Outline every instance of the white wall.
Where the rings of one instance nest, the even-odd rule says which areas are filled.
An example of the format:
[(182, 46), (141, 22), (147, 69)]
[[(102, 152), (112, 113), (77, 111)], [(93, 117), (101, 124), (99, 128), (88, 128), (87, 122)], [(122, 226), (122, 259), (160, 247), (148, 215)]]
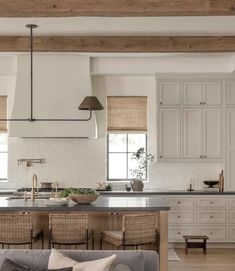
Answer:
[[(95, 187), (97, 182), (104, 181), (106, 176), (106, 145), (105, 130), (106, 126), (105, 119), (105, 110), (97, 113), (98, 129), (98, 139), (33, 139), (9, 138), (9, 182), (6, 184), (0, 184), (0, 188), (14, 188), (31, 185), (31, 178), (33, 173), (37, 173), (40, 181), (58, 181), (61, 186), (88, 186)], [(143, 76), (93, 76), (93, 88), (94, 94), (98, 96), (104, 105), (106, 95), (148, 95), (148, 120), (149, 142), (149, 151), (156, 156), (157, 150), (156, 94), (155, 83), (155, 79), (153, 75)], [(197, 187), (200, 188), (204, 179), (217, 178), (221, 168), (221, 163), (154, 163), (151, 168), (149, 181), (145, 186), (149, 189), (185, 189), (188, 185), (191, 178), (195, 178)], [(17, 166), (17, 160), (21, 158), (46, 158), (46, 163), (42, 165), (35, 165), (27, 170), (24, 166)], [(14, 88), (14, 77), (10, 77), (3, 91), (7, 89), (11, 93)], [(3, 90), (1, 85), (3, 81), (0, 80), (0, 95)], [(125, 184), (120, 184), (119, 187), (123, 188)]]

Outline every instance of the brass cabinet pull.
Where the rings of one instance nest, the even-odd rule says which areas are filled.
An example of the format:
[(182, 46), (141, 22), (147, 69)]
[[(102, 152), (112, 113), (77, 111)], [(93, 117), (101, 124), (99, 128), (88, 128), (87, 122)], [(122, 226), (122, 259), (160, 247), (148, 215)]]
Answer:
[(179, 218), (181, 218), (180, 214), (178, 217)]
[(178, 201), (177, 204), (181, 204), (181, 201)]
[(210, 204), (213, 204), (215, 202), (211, 201), (210, 200)]

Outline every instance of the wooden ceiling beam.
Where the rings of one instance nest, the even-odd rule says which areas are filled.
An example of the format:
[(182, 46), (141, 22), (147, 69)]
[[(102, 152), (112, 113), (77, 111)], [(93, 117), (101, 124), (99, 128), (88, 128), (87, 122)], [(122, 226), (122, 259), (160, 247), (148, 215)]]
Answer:
[[(139, 52), (216, 52), (235, 52), (235, 36), (62, 36), (55, 36), (51, 37), (47, 36), (41, 37), (34, 37), (34, 51), (43, 52), (120, 52), (124, 53)], [(20, 36), (0, 36), (0, 52), (25, 52), (29, 50), (29, 38)]]
[(62, 17), (85, 16), (113, 16), (117, 17), (128, 16), (200, 16), (235, 15), (235, 0), (0, 0), (0, 17)]

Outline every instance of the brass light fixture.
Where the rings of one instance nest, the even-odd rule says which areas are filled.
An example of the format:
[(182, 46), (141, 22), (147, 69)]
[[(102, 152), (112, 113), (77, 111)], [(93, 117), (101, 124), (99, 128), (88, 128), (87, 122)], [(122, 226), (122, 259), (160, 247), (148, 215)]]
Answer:
[(70, 122), (87, 121), (91, 120), (92, 116), (92, 112), (96, 110), (103, 110), (103, 106), (95, 96), (86, 96), (81, 103), (78, 108), (80, 110), (85, 110), (89, 111), (90, 114), (88, 118), (83, 119), (71, 118), (73, 119), (67, 118), (61, 118), (57, 119), (53, 118), (35, 118), (34, 115), (34, 103), (33, 96), (34, 98), (33, 79), (33, 29), (38, 27), (34, 24), (29, 24), (25, 26), (30, 29), (30, 117), (28, 118), (12, 118), (0, 119), (0, 121), (21, 121), (34, 122), (38, 121), (53, 122)]

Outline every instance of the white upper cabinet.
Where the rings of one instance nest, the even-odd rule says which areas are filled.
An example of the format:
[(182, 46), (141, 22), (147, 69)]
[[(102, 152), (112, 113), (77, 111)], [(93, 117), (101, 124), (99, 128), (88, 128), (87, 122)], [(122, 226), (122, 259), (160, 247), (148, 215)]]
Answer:
[(183, 158), (202, 159), (203, 157), (203, 130), (202, 132), (203, 124), (203, 118), (202, 109), (200, 108), (184, 108), (183, 111), (183, 140), (184, 144), (183, 153)]
[(183, 104), (185, 105), (196, 106), (201, 105), (214, 106), (218, 106), (222, 104), (222, 82), (220, 81), (184, 81), (183, 84)]
[(204, 97), (203, 101), (205, 105), (211, 105), (220, 106), (222, 103), (222, 82), (220, 81), (207, 81), (203, 83), (203, 91)]
[(159, 84), (159, 89), (158, 93), (159, 103), (161, 105), (171, 106), (180, 105), (181, 103), (181, 82), (179, 81), (160, 81)]
[(227, 112), (227, 174), (228, 176), (227, 177), (230, 182), (228, 185), (230, 190), (234, 191), (235, 189), (235, 108), (229, 108)]
[(227, 84), (227, 104), (230, 105), (235, 105), (235, 81), (228, 81)]
[(221, 124), (222, 120), (222, 116), (221, 109), (219, 108), (204, 108), (203, 111), (203, 153), (204, 157), (202, 158), (213, 159), (217, 159), (221, 158), (222, 154), (222, 128)]
[(186, 105), (202, 105), (203, 103), (203, 84), (202, 82), (192, 81), (184, 81), (183, 84), (183, 104)]
[(159, 111), (159, 158), (161, 159), (176, 158), (180, 158), (181, 156), (181, 143), (180, 145), (181, 139), (181, 109), (179, 108), (160, 108)]

